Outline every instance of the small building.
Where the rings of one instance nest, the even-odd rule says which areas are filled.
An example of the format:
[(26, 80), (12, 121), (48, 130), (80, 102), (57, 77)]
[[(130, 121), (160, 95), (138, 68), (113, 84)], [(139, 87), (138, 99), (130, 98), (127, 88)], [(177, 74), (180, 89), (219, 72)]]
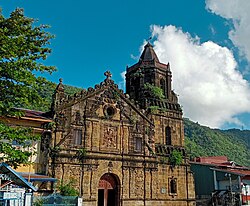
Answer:
[(228, 161), (228, 158), (225, 156), (216, 156), (212, 157), (199, 157), (194, 160), (191, 164), (191, 169), (194, 173), (196, 198), (197, 200), (197, 205), (211, 205), (215, 206), (220, 205), (246, 205), (250, 204), (250, 168), (238, 165), (232, 161)]
[(32, 204), (32, 193), (38, 189), (35, 187), (29, 182), (25, 179), (17, 172), (8, 165), (5, 163), (0, 163), (0, 205), (21, 206), (31, 206)]
[(18, 142), (14, 140), (12, 143), (12, 146), (18, 149), (23, 150), (33, 151), (35, 153), (29, 158), (30, 164), (26, 165), (21, 165), (15, 169), (16, 174), (21, 177), (28, 182), (32, 182), (34, 187), (36, 188), (36, 192), (47, 194), (53, 192), (53, 184), (57, 179), (45, 175), (48, 169), (48, 165), (46, 164), (46, 160), (43, 154), (45, 152), (49, 149), (48, 147), (48, 143), (44, 142), (51, 136), (51, 130), (48, 129), (48, 125), (53, 121), (46, 112), (37, 111), (26, 109), (19, 109), (25, 114), (18, 118), (9, 116), (4, 118), (0, 116), (0, 120), (6, 124), (12, 127), (16, 127), (18, 126), (31, 128), (33, 134), (41, 135), (43, 141), (37, 140), (39, 141), (32, 141), (30, 148), (22, 148), (22, 145), (18, 144)]

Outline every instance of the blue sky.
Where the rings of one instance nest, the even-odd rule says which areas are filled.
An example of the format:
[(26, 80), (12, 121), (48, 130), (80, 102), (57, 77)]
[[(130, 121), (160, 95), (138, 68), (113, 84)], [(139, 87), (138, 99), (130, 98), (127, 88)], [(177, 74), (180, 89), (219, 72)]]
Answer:
[(60, 0), (1, 0), (0, 5), (6, 18), (16, 7), (23, 8), (26, 16), (37, 18), (41, 24), (51, 24), (50, 32), (56, 35), (51, 45), (53, 51), (45, 63), (49, 65), (55, 65), (59, 70), (50, 76), (45, 77), (56, 83), (61, 76), (66, 84), (86, 88), (100, 82), (104, 79), (103, 73), (108, 69), (112, 72), (114, 81), (122, 87), (124, 81), (121, 74), (125, 71), (126, 66), (136, 63), (145, 39), (154, 36), (151, 41), (161, 61), (165, 63), (170, 62), (173, 75), (173, 87), (179, 95), (180, 102), (183, 106), (185, 116), (199, 123), (213, 127), (228, 128), (233, 127), (250, 129), (250, 77), (249, 73), (250, 51), (250, 45), (248, 38), (249, 30), (247, 26), (250, 19), (248, 12), (250, 6), (249, 2), (242, 0), (227, 0), (223, 1), (207, 0), (178, 0), (174, 1), (158, 0), (153, 1), (145, 0), (128, 0), (124, 1), (110, 0), (104, 1)]

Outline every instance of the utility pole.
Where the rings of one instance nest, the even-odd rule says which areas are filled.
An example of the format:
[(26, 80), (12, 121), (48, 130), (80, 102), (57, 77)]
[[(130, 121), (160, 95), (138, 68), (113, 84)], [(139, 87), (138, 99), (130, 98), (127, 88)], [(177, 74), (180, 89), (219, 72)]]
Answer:
[(233, 206), (234, 204), (233, 196), (232, 189), (232, 183), (231, 174), (230, 173), (226, 173), (225, 176), (229, 178), (229, 206)]

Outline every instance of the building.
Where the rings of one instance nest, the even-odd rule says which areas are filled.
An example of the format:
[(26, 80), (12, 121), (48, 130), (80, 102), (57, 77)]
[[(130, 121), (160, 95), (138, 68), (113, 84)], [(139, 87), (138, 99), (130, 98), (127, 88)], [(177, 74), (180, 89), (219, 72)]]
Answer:
[(214, 156), (212, 157), (202, 157), (196, 158), (194, 162), (191, 162), (191, 169), (194, 173), (197, 205), (211, 205), (215, 206), (222, 205), (250, 205), (250, 168), (248, 168), (238, 165), (232, 161), (228, 161), (228, 158), (225, 156)]
[[(32, 205), (31, 201), (32, 197), (32, 195), (31, 191), (37, 191), (37, 187), (36, 189), (31, 183), (26, 180), (19, 174), (8, 165), (5, 163), (0, 163), (0, 205), (21, 206), (25, 205), (26, 206), (30, 206)], [(29, 192), (26, 191), (29, 190)]]
[(126, 79), (126, 93), (119, 89), (112, 79), (109, 71), (105, 72), (106, 79), (92, 88), (85, 89), (73, 96), (67, 96), (64, 92), (64, 87), (61, 79), (53, 97), (52, 111), (55, 127), (52, 136), (49, 165), (49, 174), (56, 178), (66, 182), (71, 179), (75, 179), (75, 185), (83, 199), (83, 205), (94, 206), (103, 206), (154, 205), (161, 206), (165, 205), (174, 206), (195, 205), (195, 197), (193, 176), (186, 155), (184, 147), (184, 128), (182, 116), (182, 110), (178, 102), (177, 95), (172, 91), (170, 65), (161, 63), (155, 53), (151, 44), (147, 42), (138, 62), (132, 66), (127, 68)]
[[(45, 175), (48, 169), (47, 161), (47, 157), (42, 154), (48, 150), (49, 145), (44, 142), (51, 136), (51, 132), (48, 128), (48, 124), (52, 123), (52, 119), (49, 117), (48, 113), (26, 109), (18, 109), (23, 112), (23, 116), (19, 117), (10, 117), (12, 116), (4, 117), (0, 117), (0, 120), (6, 124), (12, 127), (16, 127), (31, 128), (32, 134), (38, 135), (42, 137), (42, 142), (38, 140), (36, 141), (32, 141), (30, 147), (23, 148), (22, 145), (15, 141), (12, 142), (13, 147), (21, 150), (25, 150), (29, 151), (33, 153), (29, 159), (32, 164), (20, 165), (14, 170), (9, 166), (7, 167), (5, 163), (1, 163), (3, 169), (5, 165), (7, 169), (15, 172), (15, 174), (19, 176), (29, 183), (32, 183), (33, 188), (37, 188), (32, 190), (41, 193), (49, 193), (53, 192), (52, 184), (57, 179), (49, 177)], [(0, 184), (0, 188), (12, 188), (14, 181), (5, 181), (4, 186)], [(23, 185), (18, 184), (22, 187)]]
[[(18, 109), (23, 112), (23, 116), (19, 117), (10, 117), (12, 116), (4, 117), (0, 117), (0, 121), (4, 122), (5, 124), (10, 126), (13, 127), (24, 127), (31, 128), (34, 135), (44, 135), (48, 132), (51, 133), (46, 129), (46, 125), (52, 122), (52, 119), (47, 116), (44, 112), (37, 111), (26, 109)], [(44, 167), (41, 163), (40, 159), (43, 158), (40, 154), (40, 141), (33, 141), (32, 140), (31, 145), (28, 149), (30, 151), (34, 151), (35, 155), (31, 156), (29, 161), (33, 163), (33, 164), (25, 165), (21, 165), (15, 170), (18, 172), (26, 172), (37, 173), (46, 172), (42, 168)], [(15, 148), (22, 149), (22, 145), (15, 141), (13, 141), (12, 144)]]

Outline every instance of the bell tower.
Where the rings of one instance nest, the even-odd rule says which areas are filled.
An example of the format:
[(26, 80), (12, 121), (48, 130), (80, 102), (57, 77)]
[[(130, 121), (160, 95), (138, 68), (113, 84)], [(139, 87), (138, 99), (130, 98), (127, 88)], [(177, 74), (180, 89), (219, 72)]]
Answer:
[(164, 107), (163, 103), (172, 103), (177, 104), (178, 109), (180, 109), (177, 101), (177, 97), (172, 90), (172, 74), (170, 70), (170, 64), (165, 64), (160, 62), (154, 50), (152, 45), (148, 42), (144, 47), (143, 51), (138, 62), (132, 66), (127, 68), (126, 79), (126, 91), (128, 95), (129, 93), (130, 98), (137, 102), (143, 109), (147, 108), (149, 106), (162, 106)]

